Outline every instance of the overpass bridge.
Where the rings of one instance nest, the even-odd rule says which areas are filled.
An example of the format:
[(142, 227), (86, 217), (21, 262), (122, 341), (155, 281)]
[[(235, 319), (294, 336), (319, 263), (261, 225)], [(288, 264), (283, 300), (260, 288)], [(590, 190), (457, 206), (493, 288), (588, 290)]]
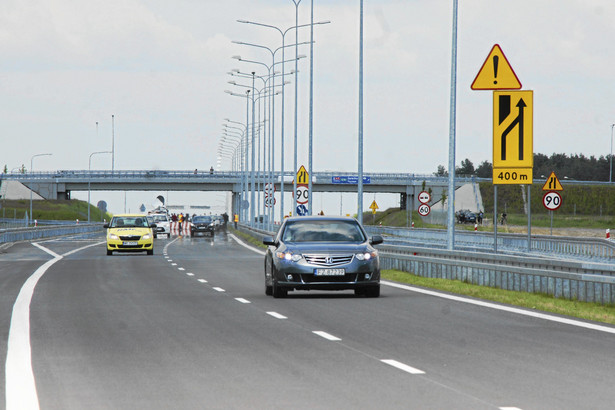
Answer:
[[(242, 189), (242, 180), (246, 181), (246, 173), (235, 171), (214, 171), (138, 170), (111, 171), (61, 170), (50, 172), (35, 172), (20, 174), (1, 174), (0, 179), (18, 181), (46, 199), (70, 199), (72, 191), (197, 191), (232, 192), (234, 197), (238, 197)], [(419, 205), (417, 197), (424, 187), (432, 190), (432, 196), (436, 201), (448, 187), (448, 178), (425, 174), (395, 173), (364, 173), (363, 192), (368, 193), (396, 193), (400, 195), (400, 204), (403, 210), (408, 205), (415, 210)], [(356, 192), (358, 177), (356, 173), (348, 172), (314, 172), (312, 178), (313, 192)], [(257, 191), (262, 192), (265, 183), (270, 182), (266, 175), (262, 173), (255, 177)], [(292, 192), (294, 173), (289, 172), (284, 175), (285, 192)], [(456, 177), (457, 188), (465, 184), (489, 179)], [(278, 173), (274, 182), (278, 193), (281, 188), (281, 177)], [(251, 177), (248, 175), (248, 185)]]

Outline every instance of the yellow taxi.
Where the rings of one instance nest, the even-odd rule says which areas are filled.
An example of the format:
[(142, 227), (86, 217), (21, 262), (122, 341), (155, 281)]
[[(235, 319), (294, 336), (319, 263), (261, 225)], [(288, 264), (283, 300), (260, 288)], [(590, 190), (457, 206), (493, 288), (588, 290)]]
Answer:
[(107, 230), (106, 245), (107, 243), (107, 255), (112, 255), (113, 251), (122, 252), (139, 252), (146, 251), (148, 255), (153, 255), (154, 251), (154, 237), (152, 229), (157, 225), (149, 224), (146, 216), (138, 214), (121, 214), (113, 216), (109, 224), (104, 225)]

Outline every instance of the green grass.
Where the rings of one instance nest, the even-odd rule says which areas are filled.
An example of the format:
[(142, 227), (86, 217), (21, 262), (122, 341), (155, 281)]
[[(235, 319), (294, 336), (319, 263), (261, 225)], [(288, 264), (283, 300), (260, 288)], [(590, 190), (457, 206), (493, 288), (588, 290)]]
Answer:
[(381, 278), (393, 281), (446, 292), (504, 304), (568, 316), (572, 317), (611, 324), (615, 324), (615, 306), (604, 305), (559, 299), (546, 295), (511, 291), (470, 284), (455, 280), (424, 278), (413, 274), (395, 270), (384, 270)]
[[(74, 220), (87, 221), (87, 202), (78, 200), (37, 200), (32, 202), (33, 215), (30, 219), (45, 220)], [(0, 210), (0, 216), (6, 218), (24, 219), (25, 215), (30, 212), (30, 200), (6, 200), (1, 202), (2, 206), (2, 210)], [(106, 213), (102, 216), (100, 211), (97, 207), (90, 205), (90, 217), (91, 221), (101, 221), (101, 217), (109, 221), (111, 217), (111, 213)]]

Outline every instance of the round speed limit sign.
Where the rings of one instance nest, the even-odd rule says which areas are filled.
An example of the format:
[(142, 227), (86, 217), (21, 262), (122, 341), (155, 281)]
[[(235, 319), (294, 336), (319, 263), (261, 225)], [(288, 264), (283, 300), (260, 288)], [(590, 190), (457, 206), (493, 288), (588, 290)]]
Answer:
[(419, 206), (418, 211), (419, 215), (424, 216), (425, 216), (429, 215), (430, 211), (430, 206), (426, 204), (423, 204)]
[(297, 186), (296, 198), (296, 202), (299, 204), (306, 204), (308, 203), (309, 193), (308, 186), (300, 185)]
[(555, 191), (551, 191), (546, 193), (543, 197), (543, 204), (545, 208), (552, 211), (556, 210), (560, 207), (562, 203), (562, 199), (560, 194)]

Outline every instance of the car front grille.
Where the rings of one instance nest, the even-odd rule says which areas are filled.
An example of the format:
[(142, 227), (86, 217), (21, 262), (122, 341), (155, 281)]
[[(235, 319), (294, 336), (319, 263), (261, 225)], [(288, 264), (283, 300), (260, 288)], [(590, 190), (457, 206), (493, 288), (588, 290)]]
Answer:
[(334, 266), (343, 265), (351, 262), (353, 258), (353, 255), (337, 255), (315, 254), (303, 254), (304, 258), (308, 264), (319, 266), (325, 266), (329, 267)]
[(119, 238), (124, 241), (137, 241), (141, 239), (141, 236), (137, 235), (132, 235), (128, 236), (120, 236)]

